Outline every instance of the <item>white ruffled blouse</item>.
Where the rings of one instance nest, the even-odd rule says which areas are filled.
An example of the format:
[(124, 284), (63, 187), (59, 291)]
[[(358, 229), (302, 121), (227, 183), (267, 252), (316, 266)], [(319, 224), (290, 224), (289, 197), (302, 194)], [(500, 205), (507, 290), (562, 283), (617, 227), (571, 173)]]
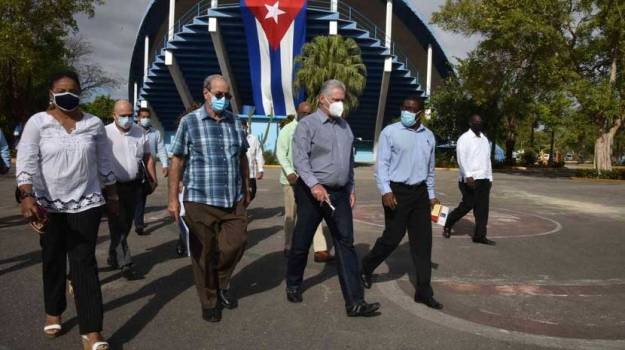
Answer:
[(20, 142), (16, 165), (17, 185), (32, 184), (38, 203), (49, 212), (66, 213), (76, 213), (104, 205), (105, 199), (102, 193), (102, 187), (117, 182), (112, 170), (111, 155), (107, 147), (108, 142), (103, 122), (98, 117), (85, 113), (82, 120), (78, 121), (74, 130), (70, 133), (48, 112), (41, 112), (32, 116), (26, 124)]

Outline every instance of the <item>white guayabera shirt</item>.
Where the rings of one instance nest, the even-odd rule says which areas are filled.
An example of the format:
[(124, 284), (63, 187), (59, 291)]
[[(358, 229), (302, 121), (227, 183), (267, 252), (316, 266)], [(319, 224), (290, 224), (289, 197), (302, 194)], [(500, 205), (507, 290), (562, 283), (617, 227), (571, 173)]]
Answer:
[(107, 139), (103, 122), (97, 117), (85, 113), (82, 119), (76, 122), (76, 128), (70, 133), (48, 112), (41, 112), (32, 116), (26, 124), (20, 142), (20, 148), (17, 155), (17, 186), (31, 184), (38, 203), (49, 212), (76, 213), (104, 205), (105, 200), (101, 190), (102, 185), (109, 185), (115, 183), (116, 179), (112, 171), (112, 160), (107, 148)]
[(476, 180), (484, 179), (493, 180), (492, 167), (490, 157), (491, 149), (489, 140), (483, 132), (479, 137), (470, 129), (458, 139), (456, 147), (457, 159), (460, 170), (459, 182), (466, 182), (466, 178), (471, 177)]
[(150, 149), (148, 141), (143, 129), (135, 124), (132, 124), (131, 128), (127, 131), (121, 131), (116, 125), (114, 121), (105, 127), (108, 139), (110, 143), (109, 148), (115, 161), (113, 162), (112, 169), (116, 177), (119, 182), (129, 182), (137, 179), (139, 172), (139, 164), (144, 159), (144, 155), (150, 155)]

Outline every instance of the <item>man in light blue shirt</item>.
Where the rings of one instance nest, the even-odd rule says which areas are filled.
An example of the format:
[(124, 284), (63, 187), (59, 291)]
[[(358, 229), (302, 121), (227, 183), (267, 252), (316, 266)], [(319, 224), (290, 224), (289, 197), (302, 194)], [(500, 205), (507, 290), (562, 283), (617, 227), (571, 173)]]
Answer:
[(375, 175), (378, 188), (382, 196), (385, 214), (385, 229), (382, 235), (376, 242), (373, 248), (363, 260), (361, 278), (366, 288), (371, 288), (373, 271), (395, 250), (408, 230), (411, 253), (416, 271), (416, 286), (415, 301), (434, 309), (442, 309), (442, 305), (434, 299), (431, 284), (431, 261), (432, 239), (431, 206), (438, 203), (435, 193), (435, 138), (432, 132), (420, 123), (420, 117), (423, 113), (423, 100), (417, 97), (410, 97), (405, 99), (401, 108), (401, 121), (387, 126), (380, 135)]
[(7, 173), (10, 168), (11, 164), (10, 151), (8, 144), (4, 135), (0, 130), (0, 174), (4, 175), (5, 174)]
[[(159, 131), (152, 126), (151, 117), (151, 112), (149, 108), (142, 108), (139, 110), (138, 121), (139, 125), (141, 126), (147, 139), (151, 154), (155, 165), (157, 156), (161, 163), (162, 172), (163, 176), (168, 177), (168, 163), (169, 161), (167, 152), (163, 140)], [(147, 226), (144, 221), (144, 217), (145, 209), (148, 193), (142, 191), (138, 191), (137, 205), (134, 220), (135, 232), (140, 235), (146, 235), (145, 227)]]

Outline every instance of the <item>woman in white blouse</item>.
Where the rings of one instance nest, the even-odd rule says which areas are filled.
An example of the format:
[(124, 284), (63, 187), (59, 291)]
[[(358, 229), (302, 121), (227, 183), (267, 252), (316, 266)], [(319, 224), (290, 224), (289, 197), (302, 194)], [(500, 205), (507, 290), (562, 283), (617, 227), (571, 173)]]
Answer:
[(65, 289), (66, 285), (66, 262), (69, 257), (71, 281), (73, 285), (80, 332), (85, 347), (95, 350), (109, 349), (101, 334), (103, 318), (102, 298), (95, 254), (96, 239), (104, 205), (108, 204), (109, 215), (116, 215), (118, 211), (118, 198), (114, 185), (116, 181), (112, 173), (110, 154), (105, 151), (107, 140), (103, 123), (99, 118), (79, 110), (80, 94), (79, 77), (73, 72), (62, 72), (52, 77), (50, 87), (50, 106), (47, 111), (35, 114), (28, 121), (24, 129), (17, 158), (17, 181), (20, 191), (22, 215), (42, 228), (40, 243), (42, 250), (43, 280), (46, 317), (45, 335), (55, 337), (61, 334), (61, 316), (66, 307)]

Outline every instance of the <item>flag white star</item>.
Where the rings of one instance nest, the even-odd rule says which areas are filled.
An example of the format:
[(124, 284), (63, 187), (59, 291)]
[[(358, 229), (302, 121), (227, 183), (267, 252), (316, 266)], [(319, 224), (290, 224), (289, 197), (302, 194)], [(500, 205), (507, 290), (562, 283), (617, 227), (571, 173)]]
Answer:
[(279, 6), (279, 1), (275, 1), (277, 2), (272, 6), (265, 4), (265, 6), (268, 12), (267, 13), (265, 17), (265, 19), (273, 18), (273, 19), (277, 25), (278, 21), (278, 16), (286, 13), (286, 12), (280, 9)]

